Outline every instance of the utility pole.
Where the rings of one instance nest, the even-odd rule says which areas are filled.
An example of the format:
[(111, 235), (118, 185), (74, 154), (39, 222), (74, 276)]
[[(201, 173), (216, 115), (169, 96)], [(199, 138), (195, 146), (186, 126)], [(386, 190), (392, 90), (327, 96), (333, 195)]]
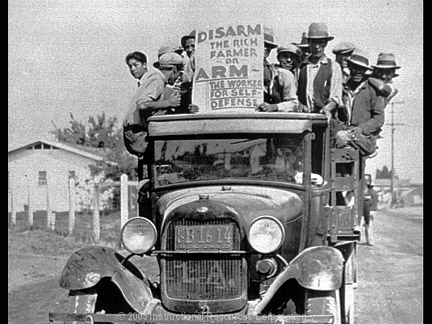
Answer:
[(394, 105), (397, 104), (404, 104), (404, 101), (400, 101), (398, 102), (391, 102), (391, 123), (388, 125), (391, 126), (391, 181), (390, 185), (391, 199), (391, 207), (393, 207), (394, 199), (393, 201), (394, 193), (394, 172), (395, 174), (394, 165), (394, 137), (395, 127), (393, 126), (401, 126), (406, 124), (400, 123), (394, 123)]

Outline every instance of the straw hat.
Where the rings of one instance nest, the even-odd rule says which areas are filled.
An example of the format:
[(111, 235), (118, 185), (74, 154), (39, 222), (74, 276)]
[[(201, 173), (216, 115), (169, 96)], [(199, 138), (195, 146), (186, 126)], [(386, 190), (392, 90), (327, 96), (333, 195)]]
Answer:
[(396, 64), (395, 55), (391, 53), (380, 53), (378, 56), (377, 63), (376, 65), (372, 65), (373, 68), (376, 69), (398, 69), (401, 67)]
[(347, 58), (346, 60), (351, 63), (365, 68), (369, 70), (373, 70), (372, 69), (369, 65), (369, 63), (368, 54), (362, 50), (357, 48), (354, 51), (348, 60)]
[(281, 54), (279, 53), (288, 52), (297, 55), (300, 60), (302, 54), (301, 50), (298, 46), (290, 44), (284, 47), (279, 47), (277, 50), (277, 55)]

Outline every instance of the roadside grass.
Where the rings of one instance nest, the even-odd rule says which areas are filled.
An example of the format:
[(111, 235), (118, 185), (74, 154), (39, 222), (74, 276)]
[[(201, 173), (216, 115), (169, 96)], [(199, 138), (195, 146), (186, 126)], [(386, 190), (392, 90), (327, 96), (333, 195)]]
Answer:
[(68, 254), (81, 247), (94, 244), (109, 246), (115, 248), (120, 248), (120, 212), (114, 212), (107, 214), (101, 213), (100, 218), (100, 240), (96, 242), (93, 237), (92, 222), (92, 216), (88, 213), (76, 213), (75, 220), (75, 225), (71, 234), (72, 235), (68, 235), (68, 212), (59, 213), (55, 213), (55, 230), (47, 229), (47, 216), (46, 211), (35, 211), (33, 218), (33, 227), (28, 226), (27, 214), (23, 212), (17, 213), (16, 220), (16, 225), (12, 227), (9, 214), (8, 243), (8, 253), (23, 253), (49, 255), (55, 256)]

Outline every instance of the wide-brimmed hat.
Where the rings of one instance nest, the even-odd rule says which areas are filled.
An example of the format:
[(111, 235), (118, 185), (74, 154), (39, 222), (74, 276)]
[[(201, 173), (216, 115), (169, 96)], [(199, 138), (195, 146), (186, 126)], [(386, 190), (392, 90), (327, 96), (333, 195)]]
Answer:
[(305, 32), (304, 31), (302, 35), (301, 42), (299, 43), (291, 43), (291, 44), (296, 46), (302, 49), (305, 48), (309, 48), (308, 38), (307, 37), (307, 33)]
[(353, 43), (344, 41), (337, 44), (333, 47), (332, 52), (334, 54), (346, 54), (354, 51), (356, 47)]
[(184, 60), (182, 56), (174, 52), (169, 52), (164, 54), (158, 59), (159, 60), (152, 65), (157, 69), (173, 67), (177, 65), (184, 64)]
[(196, 30), (192, 30), (188, 35), (184, 35), (181, 39), (181, 45), (184, 49), (186, 41), (189, 39), (194, 38), (195, 40), (196, 34)]
[(395, 55), (392, 53), (380, 53), (378, 56), (377, 63), (376, 65), (372, 65), (373, 68), (376, 69), (398, 69), (401, 67), (396, 64)]
[(298, 46), (290, 44), (283, 47), (278, 47), (277, 50), (277, 55), (281, 54), (279, 53), (287, 52), (291, 53), (295, 55), (300, 59), (302, 55), (302, 51), (301, 50)]
[(275, 43), (274, 40), (273, 30), (267, 27), (264, 27), (264, 43), (266, 47), (273, 48), (277, 48), (278, 46), (279, 45)]
[(325, 39), (329, 41), (335, 38), (333, 36), (329, 36), (328, 31), (328, 29), (325, 23), (321, 22), (314, 22), (310, 24), (308, 34), (308, 40), (313, 39)]
[(373, 70), (372, 69), (369, 64), (368, 54), (364, 51), (358, 48), (354, 50), (350, 57), (351, 58), (346, 59), (347, 61), (351, 63), (365, 68), (369, 70)]

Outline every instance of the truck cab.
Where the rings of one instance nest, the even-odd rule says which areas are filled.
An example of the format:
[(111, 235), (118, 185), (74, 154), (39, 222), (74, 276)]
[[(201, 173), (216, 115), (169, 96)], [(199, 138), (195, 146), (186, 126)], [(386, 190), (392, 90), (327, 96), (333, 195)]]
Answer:
[[(50, 314), (50, 319), (76, 320), (84, 315), (94, 320), (115, 322), (123, 312), (137, 314), (130, 319), (145, 318), (145, 322), (156, 322), (180, 316), (200, 316), (202, 323), (207, 320), (233, 322), (234, 318), (246, 323), (259, 320), (263, 323), (278, 320), (288, 323), (354, 323), (354, 293), (357, 286), (356, 263), (356, 245), (360, 237), (363, 162), (357, 150), (350, 148), (335, 149), (330, 146), (329, 127), (325, 115), (309, 113), (266, 113), (245, 109), (243, 113), (204, 113), (154, 116), (149, 118), (148, 149), (145, 159), (140, 160), (139, 167), (147, 177), (140, 191), (139, 216), (128, 220), (121, 231), (121, 243), (128, 252), (127, 257), (112, 248), (90, 246), (77, 251), (68, 261), (62, 273), (60, 286), (70, 291), (71, 305), (67, 314)], [(159, 270), (159, 278), (151, 278), (133, 262), (133, 257), (156, 257)], [(110, 284), (119, 292), (117, 301), (103, 296)]]

